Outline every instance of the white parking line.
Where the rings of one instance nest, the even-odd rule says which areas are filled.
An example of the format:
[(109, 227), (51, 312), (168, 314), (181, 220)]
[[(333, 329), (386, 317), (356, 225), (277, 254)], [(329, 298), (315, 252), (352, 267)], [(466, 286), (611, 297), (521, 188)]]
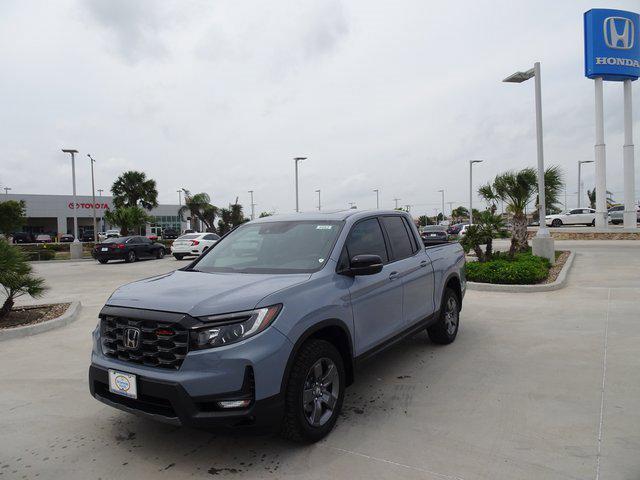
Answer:
[(367, 459), (392, 465), (423, 473), (425, 473), (444, 480), (464, 480), (462, 477), (443, 474), (418, 467), (404, 464), (381, 458), (375, 457), (361, 453), (331, 446), (325, 446), (328, 448), (343, 453), (360, 457)]
[(611, 290), (609, 287), (608, 291), (606, 317), (605, 318), (604, 345), (603, 350), (603, 365), (602, 372), (601, 395), (600, 413), (598, 434), (597, 443), (598, 441), (597, 452), (596, 465), (595, 480), (599, 480), (600, 476), (600, 466), (602, 439), (603, 427), (604, 411), (605, 393), (606, 383), (607, 361), (608, 333), (609, 319), (611, 299)]

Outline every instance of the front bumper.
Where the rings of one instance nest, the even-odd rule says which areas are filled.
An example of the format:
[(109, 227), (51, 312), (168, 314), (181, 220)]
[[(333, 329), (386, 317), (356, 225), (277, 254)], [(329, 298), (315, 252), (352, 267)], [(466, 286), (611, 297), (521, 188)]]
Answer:
[[(242, 390), (224, 395), (216, 395), (190, 396), (179, 382), (164, 381), (147, 377), (137, 376), (138, 397), (133, 399), (109, 392), (107, 369), (92, 364), (89, 371), (90, 391), (93, 397), (110, 406), (135, 415), (169, 424), (187, 426), (197, 428), (230, 427), (252, 427), (270, 429), (277, 427), (281, 422), (283, 410), (282, 398), (280, 394), (257, 401), (251, 396), (255, 396), (251, 370), (247, 370)], [(253, 399), (248, 408), (223, 410), (219, 407), (218, 402), (227, 399), (249, 398)]]
[[(127, 412), (172, 424), (199, 427), (249, 426), (264, 427), (279, 425), (282, 417), (283, 405), (281, 394), (282, 380), (293, 346), (287, 337), (274, 328), (268, 328), (263, 332), (244, 341), (218, 348), (190, 351), (178, 369), (144, 365), (104, 355), (101, 348), (100, 327), (93, 332), (93, 348), (89, 373), (89, 386), (91, 394), (101, 402)], [(110, 392), (108, 386), (108, 369), (129, 373), (137, 376), (138, 399), (134, 400)], [(187, 316), (114, 307), (105, 307), (104, 311), (120, 316), (131, 318), (144, 315), (159, 321), (173, 321)], [(241, 409), (224, 409), (219, 406), (218, 401), (250, 399), (249, 407)]]

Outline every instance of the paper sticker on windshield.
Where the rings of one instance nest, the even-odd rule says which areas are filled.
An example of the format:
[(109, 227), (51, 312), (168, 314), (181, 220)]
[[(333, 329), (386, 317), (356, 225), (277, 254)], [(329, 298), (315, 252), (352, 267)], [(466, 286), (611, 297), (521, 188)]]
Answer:
[(322, 258), (318, 259), (319, 264), (320, 263), (323, 263), (324, 262), (324, 258)]
[(318, 230), (331, 230), (333, 226), (331, 225), (317, 225), (316, 228)]

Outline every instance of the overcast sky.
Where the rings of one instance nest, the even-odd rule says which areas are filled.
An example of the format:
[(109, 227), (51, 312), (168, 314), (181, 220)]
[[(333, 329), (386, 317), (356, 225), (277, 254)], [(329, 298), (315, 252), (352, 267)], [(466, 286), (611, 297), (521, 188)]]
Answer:
[[(569, 206), (575, 205), (578, 160), (594, 159), (594, 85), (583, 76), (582, 13), (593, 6), (640, 10), (637, 1), (405, 1), (353, 0), (203, 1), (79, 0), (55, 1), (3, 0), (0, 4), (0, 187), (10, 186), (13, 193), (71, 194), (70, 160), (59, 149), (76, 147), (80, 152), (77, 169), (78, 192), (91, 194), (89, 152), (96, 160), (96, 187), (108, 190), (117, 175), (127, 169), (142, 170), (157, 181), (161, 203), (177, 203), (178, 188), (208, 192), (216, 205), (225, 206), (238, 196), (249, 212), (248, 190), (255, 190), (256, 210), (286, 212), (295, 209), (293, 156), (309, 156), (300, 166), (300, 199), (302, 211), (317, 208), (316, 188), (322, 191), (323, 208), (340, 210), (353, 201), (361, 208), (375, 208), (375, 187), (380, 189), (382, 207), (393, 207), (396, 196), (416, 214), (429, 213), (440, 206), (440, 188), (455, 206), (468, 203), (468, 159), (484, 159), (474, 170), (475, 188), (505, 170), (536, 165), (533, 83), (501, 84), (503, 77), (541, 61), (546, 164), (562, 166), (568, 180)], [(622, 84), (605, 81), (607, 185), (622, 200)], [(634, 82), (635, 143), (640, 144), (640, 85)], [(583, 166), (585, 188), (593, 187), (593, 165)]]

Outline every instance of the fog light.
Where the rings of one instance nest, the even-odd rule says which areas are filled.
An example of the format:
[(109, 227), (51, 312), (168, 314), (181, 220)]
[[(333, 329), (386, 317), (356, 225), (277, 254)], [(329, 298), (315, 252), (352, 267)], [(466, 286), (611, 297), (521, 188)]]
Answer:
[(241, 408), (248, 407), (251, 402), (251, 400), (234, 400), (230, 401), (221, 401), (217, 402), (219, 407), (225, 409), (237, 408)]

